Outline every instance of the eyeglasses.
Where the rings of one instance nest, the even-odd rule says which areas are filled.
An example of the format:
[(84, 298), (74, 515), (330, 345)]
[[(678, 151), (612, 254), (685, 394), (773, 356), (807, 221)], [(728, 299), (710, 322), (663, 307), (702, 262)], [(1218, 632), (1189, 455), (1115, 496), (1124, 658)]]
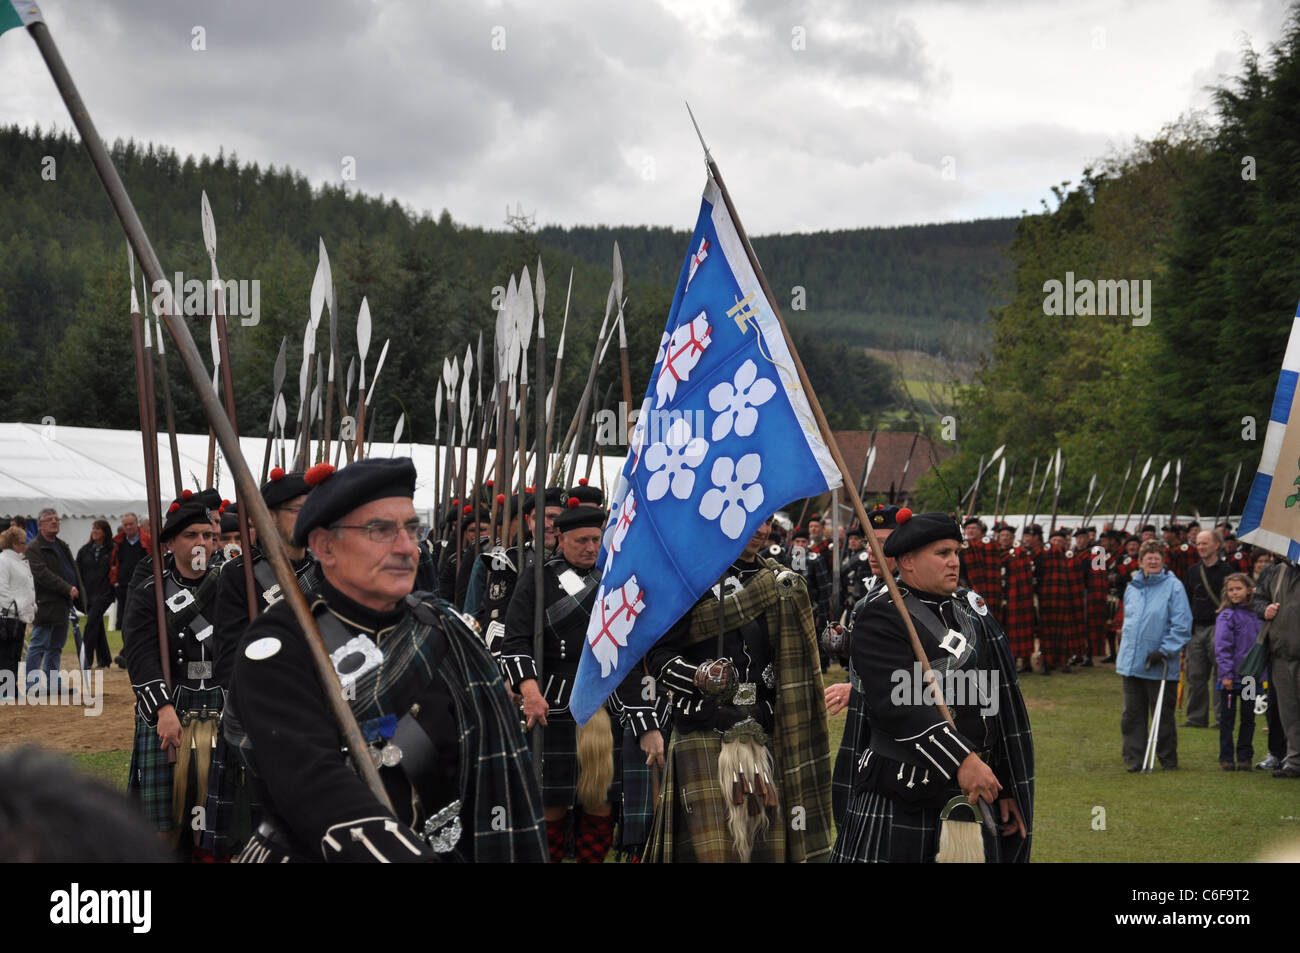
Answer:
[(418, 541), (420, 533), (421, 525), (419, 519), (412, 519), (401, 525), (391, 521), (374, 521), (361, 525), (355, 525), (335, 524), (331, 529), (354, 529), (364, 531), (371, 542), (379, 544), (390, 545), (396, 540), (399, 530), (405, 533), (412, 542)]

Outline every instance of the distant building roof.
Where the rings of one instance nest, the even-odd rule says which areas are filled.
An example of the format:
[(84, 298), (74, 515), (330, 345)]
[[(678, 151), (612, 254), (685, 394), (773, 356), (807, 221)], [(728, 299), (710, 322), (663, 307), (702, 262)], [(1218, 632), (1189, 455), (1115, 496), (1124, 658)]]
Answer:
[[(876, 459), (866, 489), (866, 495), (888, 494), (892, 482), (897, 492), (909, 493), (914, 490), (918, 482), (933, 466), (936, 461), (941, 462), (956, 452), (950, 444), (910, 432), (891, 432), (877, 431), (875, 442)], [(871, 431), (834, 431), (833, 435), (840, 449), (853, 480), (860, 480), (871, 441)], [(904, 481), (903, 475), (910, 451), (910, 461)]]

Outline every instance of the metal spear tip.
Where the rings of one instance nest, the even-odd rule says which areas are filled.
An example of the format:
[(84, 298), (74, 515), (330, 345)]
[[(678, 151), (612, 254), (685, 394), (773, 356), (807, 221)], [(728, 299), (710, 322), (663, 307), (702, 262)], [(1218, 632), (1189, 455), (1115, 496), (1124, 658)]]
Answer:
[[(205, 190), (201, 192), (201, 216), (204, 245), (210, 258), (215, 259), (216, 248), (217, 244), (214, 220), (209, 200)], [(215, 270), (215, 260), (213, 264)]]
[(622, 299), (623, 282), (624, 272), (618, 243), (616, 239), (613, 244), (613, 283), (615, 290), (615, 300)]
[(541, 258), (539, 255), (536, 271), (536, 278), (534, 285), (537, 311), (539, 323), (539, 334), (544, 332), (540, 330), (543, 326), (542, 323), (545, 295), (545, 281)]

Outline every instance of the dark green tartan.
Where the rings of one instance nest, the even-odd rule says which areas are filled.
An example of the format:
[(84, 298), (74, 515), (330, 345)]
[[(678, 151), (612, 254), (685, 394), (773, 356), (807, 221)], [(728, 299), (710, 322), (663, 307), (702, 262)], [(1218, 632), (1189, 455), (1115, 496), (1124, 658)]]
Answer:
[[(160, 831), (170, 831), (176, 826), (172, 814), (173, 785), (174, 769), (160, 745), (156, 727), (148, 725), (139, 714), (137, 708), (132, 757), (128, 778), (127, 793), (139, 801), (145, 817)], [(199, 691), (181, 687), (176, 690), (174, 705), (178, 717), (187, 711), (203, 708), (221, 710), (223, 703), (223, 692), (218, 688)]]
[(541, 788), (544, 807), (570, 808), (575, 804), (578, 773), (577, 750), (577, 725), (567, 710), (548, 713), (547, 724), (543, 729), (542, 744), (543, 755)]
[[(985, 853), (990, 862), (1028, 862), (1030, 856), (1035, 785), (1033, 740), (1007, 638), (991, 614), (981, 616), (970, 607), (964, 586), (954, 594), (953, 601), (963, 632), (973, 626), (993, 656), (989, 660), (999, 673), (999, 705), (997, 717), (1001, 739), (991, 758), (991, 766), (1008, 763), (1013, 780), (1012, 789), (1002, 794), (1014, 794), (1028, 834), (1023, 840), (1018, 834), (994, 838), (984, 832)], [(838, 834), (831, 862), (931, 862), (938, 852), (941, 807), (914, 807), (868, 789), (852, 793), (842, 816), (837, 814)], [(861, 716), (852, 758), (860, 757), (870, 737), (870, 725)], [(953, 797), (961, 792), (954, 779), (951, 784)], [(851, 759), (849, 767), (856, 779), (856, 764)], [(861, 699), (860, 693), (854, 690), (852, 698)]]
[(645, 757), (635, 732), (624, 725), (622, 735), (621, 755), (621, 771), (617, 772), (621, 779), (622, 794), (621, 823), (615, 849), (621, 851), (638, 852), (647, 841), (655, 807), (653, 793), (653, 780), (650, 767), (645, 764)]
[[(752, 856), (754, 862), (764, 862), (767, 846), (779, 847), (780, 855), (771, 859), (789, 862), (825, 862), (829, 857), (833, 833), (829, 732), (811, 607), (804, 578), (761, 554), (757, 559), (770, 571), (758, 574), (741, 590), (725, 596), (723, 624), (728, 631), (767, 614), (777, 682), (772, 751), (780, 815)], [(720, 859), (729, 850), (731, 860), (737, 860), (724, 815), (715, 810), (724, 801), (716, 770), (721, 738), (712, 732), (674, 733), (669, 748), (668, 765), (646, 853), (647, 862), (672, 862), (675, 853), (693, 852), (702, 859)], [(707, 592), (691, 611), (691, 641), (717, 640), (720, 625), (716, 597)], [(690, 829), (673, 823), (673, 815), (681, 816), (677, 799), (685, 793)], [(719, 838), (726, 838), (726, 851), (718, 846)], [(797, 825), (792, 811), (802, 809)], [(701, 838), (692, 848), (685, 842)]]
[(253, 786), (244, 769), (236, 749), (229, 744), (223, 730), (218, 735), (212, 759), (208, 795), (205, 808), (205, 825), (201, 834), (200, 847), (212, 852), (216, 860), (222, 860), (239, 852), (250, 835), (260, 811)]

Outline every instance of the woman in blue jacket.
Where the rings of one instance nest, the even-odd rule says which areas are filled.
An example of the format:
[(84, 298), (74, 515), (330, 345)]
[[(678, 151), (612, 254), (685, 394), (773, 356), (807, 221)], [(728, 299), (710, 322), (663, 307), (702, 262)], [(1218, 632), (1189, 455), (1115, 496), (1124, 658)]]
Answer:
[(1117, 655), (1116, 670), (1123, 678), (1122, 757), (1129, 772), (1139, 772), (1148, 740), (1147, 727), (1149, 714), (1153, 716), (1161, 680), (1167, 680), (1157, 733), (1156, 756), (1166, 770), (1177, 769), (1177, 748), (1174, 717), (1181, 651), (1190, 638), (1192, 616), (1184, 585), (1164, 567), (1164, 552), (1160, 543), (1148, 540), (1139, 550), (1139, 572), (1132, 576), (1124, 594), (1124, 618), (1121, 644)]

